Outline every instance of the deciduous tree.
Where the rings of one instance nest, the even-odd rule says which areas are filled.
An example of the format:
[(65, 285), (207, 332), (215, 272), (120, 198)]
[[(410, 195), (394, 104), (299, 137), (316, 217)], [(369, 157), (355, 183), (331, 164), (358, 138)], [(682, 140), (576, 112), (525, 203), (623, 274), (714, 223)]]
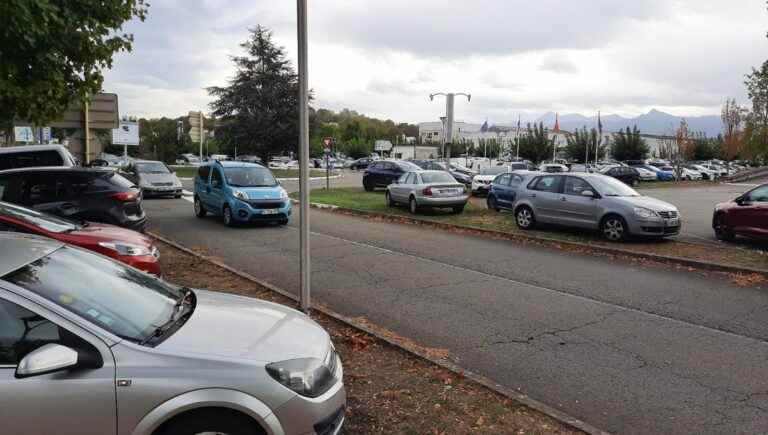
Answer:
[(641, 136), (640, 131), (635, 125), (631, 131), (628, 126), (625, 131), (619, 131), (613, 138), (611, 146), (611, 153), (613, 158), (619, 161), (634, 160), (641, 160), (648, 157), (650, 150), (645, 140)]
[(9, 128), (15, 119), (25, 120), (37, 125), (43, 125), (59, 117), (75, 99), (101, 91), (104, 70), (112, 67), (113, 56), (116, 52), (132, 50), (133, 36), (122, 32), (123, 24), (135, 17), (144, 20), (149, 4), (144, 0), (72, 0), (1, 0), (0, 15), (3, 23), (0, 32), (0, 131)]

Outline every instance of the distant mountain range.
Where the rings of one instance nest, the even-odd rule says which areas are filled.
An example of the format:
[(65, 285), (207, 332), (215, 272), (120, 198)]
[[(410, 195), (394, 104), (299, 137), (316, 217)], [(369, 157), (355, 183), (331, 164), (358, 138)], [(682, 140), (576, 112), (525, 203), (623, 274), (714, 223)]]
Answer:
[[(722, 132), (722, 122), (720, 116), (714, 115), (691, 117), (682, 117), (669, 114), (653, 109), (647, 113), (634, 118), (627, 118), (617, 115), (602, 115), (603, 131), (608, 132), (615, 132), (629, 126), (630, 128), (636, 125), (642, 134), (663, 135), (674, 135), (683, 118), (687, 120), (690, 132), (702, 132), (711, 137), (716, 136)], [(560, 114), (559, 119), (561, 130), (573, 131), (585, 126), (589, 129), (597, 126), (597, 116), (589, 117), (578, 114)], [(556, 116), (554, 112), (548, 112), (535, 120), (536, 123), (542, 122), (551, 129), (554, 125)], [(516, 122), (502, 124), (506, 126), (516, 126)]]

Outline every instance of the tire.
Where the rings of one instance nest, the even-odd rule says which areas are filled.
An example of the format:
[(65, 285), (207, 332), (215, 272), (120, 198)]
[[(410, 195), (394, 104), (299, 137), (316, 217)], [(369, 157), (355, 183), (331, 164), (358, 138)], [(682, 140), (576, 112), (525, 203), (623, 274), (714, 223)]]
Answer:
[(715, 234), (716, 238), (721, 241), (733, 241), (735, 237), (732, 231), (729, 230), (725, 221), (725, 216), (722, 214), (718, 214), (714, 220), (713, 227)]
[(207, 212), (204, 207), (199, 198), (200, 197), (195, 197), (194, 200), (194, 209), (195, 215), (199, 218), (203, 218), (206, 216)]
[(490, 194), (487, 198), (487, 207), (489, 210), (500, 211), (500, 207), (499, 207), (495, 196)]
[(465, 207), (463, 206), (452, 207), (454, 208), (452, 210), (454, 214), (459, 214), (463, 213)]
[(289, 219), (283, 219), (279, 221), (278, 220), (278, 225), (283, 226), (285, 226), (289, 224)]
[(409, 209), (412, 214), (417, 214), (420, 210), (420, 208), (414, 197), (409, 198)]
[(264, 431), (257, 424), (246, 417), (241, 415), (229, 412), (219, 412), (213, 411), (201, 411), (185, 416), (184, 415), (172, 421), (159, 432), (160, 435), (194, 435), (202, 433), (211, 433), (231, 435), (263, 435)]
[(224, 224), (229, 227), (234, 227), (236, 224), (236, 222), (229, 205), (224, 205), (222, 213)]
[(536, 224), (534, 214), (531, 208), (527, 206), (520, 206), (515, 212), (515, 220), (519, 229), (524, 230), (529, 230), (534, 228)]
[(182, 194), (175, 194), (174, 197), (175, 199), (179, 199), (182, 198)]
[(363, 183), (364, 190), (368, 192), (370, 192), (374, 190), (374, 188), (373, 186), (366, 183)]
[(393, 207), (396, 205), (394, 201), (392, 199), (389, 191), (386, 191), (385, 193), (385, 197), (386, 205), (389, 207)]
[(600, 228), (604, 238), (613, 242), (621, 242), (626, 241), (629, 235), (628, 227), (626, 221), (621, 217), (617, 215), (608, 215), (603, 221)]

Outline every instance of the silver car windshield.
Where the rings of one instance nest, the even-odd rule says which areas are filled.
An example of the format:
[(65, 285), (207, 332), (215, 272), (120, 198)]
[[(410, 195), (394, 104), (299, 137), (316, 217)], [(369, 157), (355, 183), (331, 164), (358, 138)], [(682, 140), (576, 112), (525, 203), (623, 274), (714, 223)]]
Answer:
[(421, 177), (424, 184), (437, 183), (456, 183), (455, 179), (448, 173), (435, 172), (430, 173), (422, 173)]
[(20, 207), (7, 203), (0, 203), (0, 216), (20, 220), (53, 233), (63, 233), (77, 230), (78, 226), (72, 222), (50, 215), (39, 212), (35, 210)]
[(615, 178), (604, 176), (597, 176), (599, 177), (590, 178), (589, 181), (601, 195), (608, 197), (637, 197), (641, 196), (639, 193), (624, 183)]
[(77, 249), (62, 247), (49, 255), (3, 277), (2, 279), (35, 293), (118, 336), (136, 342), (142, 342), (154, 334), (155, 330), (172, 316), (176, 301), (183, 296), (183, 292), (155, 278), (120, 263)]

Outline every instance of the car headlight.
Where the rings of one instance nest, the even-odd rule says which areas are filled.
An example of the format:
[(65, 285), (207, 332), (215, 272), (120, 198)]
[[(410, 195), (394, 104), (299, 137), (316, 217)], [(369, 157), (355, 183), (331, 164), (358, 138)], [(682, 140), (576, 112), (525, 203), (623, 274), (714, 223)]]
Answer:
[(232, 193), (235, 197), (236, 198), (241, 200), (246, 201), (249, 199), (247, 194), (241, 190), (233, 189)]
[(281, 189), (280, 196), (281, 199), (283, 200), (287, 200), (289, 197), (288, 193), (285, 189)]
[(151, 187), (151, 183), (148, 182), (143, 180), (140, 180), (139, 183), (139, 187), (146, 188)]
[(102, 247), (116, 251), (119, 254), (125, 256), (146, 256), (154, 254), (151, 249), (144, 246), (121, 242), (117, 241), (111, 242), (101, 242), (98, 244)]
[(266, 370), (270, 376), (278, 382), (300, 395), (312, 398), (318, 397), (325, 393), (335, 384), (337, 380), (335, 376), (336, 366), (339, 360), (335, 351), (332, 351), (327, 362), (314, 358), (309, 358), (297, 359), (273, 363), (266, 365)]
[(652, 219), (657, 218), (659, 217), (657, 213), (655, 211), (648, 209), (640, 207), (635, 207), (634, 210), (634, 214), (638, 217), (645, 219)]

